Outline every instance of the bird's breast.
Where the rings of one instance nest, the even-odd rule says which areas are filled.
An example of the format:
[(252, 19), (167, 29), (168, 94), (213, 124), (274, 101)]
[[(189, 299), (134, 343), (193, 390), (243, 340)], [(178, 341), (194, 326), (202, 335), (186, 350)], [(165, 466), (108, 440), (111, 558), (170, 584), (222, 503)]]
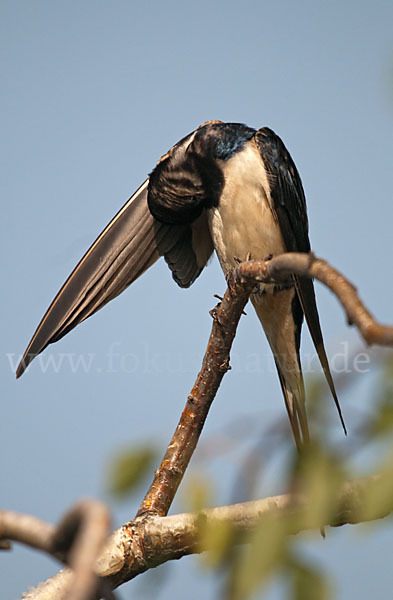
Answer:
[(284, 252), (285, 248), (278, 221), (271, 205), (270, 190), (269, 183), (263, 163), (255, 143), (251, 140), (244, 149), (226, 161), (219, 161), (224, 177), (223, 188), (219, 200), (218, 206), (209, 210), (209, 225), (215, 249), (222, 268), (225, 274), (237, 264), (237, 259), (244, 261), (250, 253), (252, 259), (261, 260), (270, 255), (276, 255)]

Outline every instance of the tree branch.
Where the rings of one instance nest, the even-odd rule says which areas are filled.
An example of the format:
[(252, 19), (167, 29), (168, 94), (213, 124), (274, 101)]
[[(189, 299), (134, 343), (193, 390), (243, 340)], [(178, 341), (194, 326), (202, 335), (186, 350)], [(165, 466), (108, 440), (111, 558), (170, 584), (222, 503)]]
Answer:
[(257, 283), (269, 283), (286, 281), (293, 275), (317, 279), (328, 287), (337, 297), (346, 312), (348, 323), (356, 325), (367, 344), (393, 345), (393, 327), (380, 325), (362, 303), (353, 284), (338, 271), (324, 260), (315, 258), (313, 254), (295, 253), (285, 253), (270, 260), (262, 261), (248, 261), (241, 264), (230, 273), (230, 284), (222, 300), (211, 312), (213, 319), (213, 325), (202, 367), (165, 455), (150, 487), (138, 511), (138, 517), (146, 512), (166, 516), (195, 448), (211, 405), (224, 375), (229, 369), (230, 351), (240, 317), (252, 291)]
[(174, 434), (159, 468), (156, 472), (152, 483), (136, 515), (140, 516), (147, 512), (153, 514), (166, 515), (169, 509), (198, 441), (209, 410), (224, 375), (230, 369), (229, 362), (229, 355), (239, 320), (254, 285), (252, 281), (236, 284), (227, 290), (223, 299), (210, 313), (213, 319), (212, 329), (206, 352), (203, 359), (201, 370), (192, 389)]
[[(20, 542), (34, 548), (38, 549), (51, 554), (51, 547), (53, 536), (55, 531), (55, 527), (33, 516), (5, 510), (0, 510), (0, 541), (12, 540)], [(10, 545), (8, 549), (12, 549)]]
[(93, 595), (98, 586), (101, 596), (107, 599), (115, 598), (110, 588), (105, 581), (99, 580), (95, 572), (95, 564), (105, 542), (110, 523), (108, 510), (102, 503), (92, 500), (83, 500), (73, 507), (66, 513), (57, 527), (47, 523), (35, 517), (10, 511), (0, 510), (0, 540), (11, 540), (20, 542), (34, 548), (39, 549), (51, 555), (65, 564), (69, 564), (73, 571), (72, 584), (68, 592), (68, 600), (85, 600)]
[[(338, 488), (334, 500), (334, 510), (323, 524), (316, 522), (312, 515), (312, 498), (299, 494), (285, 494), (259, 500), (204, 510), (199, 513), (187, 513), (163, 517), (147, 514), (136, 518), (116, 531), (112, 535), (96, 565), (96, 573), (101, 576), (110, 588), (115, 588), (149, 569), (168, 561), (192, 554), (210, 550), (216, 537), (206, 535), (210, 527), (215, 533), (222, 526), (230, 526), (229, 546), (248, 542), (247, 534), (252, 533), (263, 518), (276, 519), (287, 524), (287, 534), (291, 535), (306, 530), (318, 530), (321, 525), (340, 526), (346, 524), (353, 524), (383, 518), (393, 512), (393, 497), (379, 507), (370, 505), (370, 498), (381, 483), (383, 478), (379, 476), (345, 482)], [(71, 569), (65, 569), (49, 580), (24, 596), (24, 600), (40, 600), (69, 598), (67, 591), (74, 578)]]
[[(99, 583), (95, 570), (95, 564), (106, 540), (110, 524), (109, 510), (100, 502), (89, 500), (85, 500), (80, 502), (67, 512), (57, 527), (52, 540), (52, 551), (55, 556), (67, 556), (67, 562), (74, 573), (73, 583), (68, 597), (73, 600), (85, 600), (93, 595)], [(114, 597), (109, 587), (100, 583), (99, 588), (104, 598), (108, 599)]]
[(286, 253), (267, 261), (249, 261), (241, 264), (237, 269), (239, 277), (245, 281), (276, 282), (283, 281), (293, 274), (316, 279), (322, 283), (334, 293), (346, 312), (348, 324), (356, 326), (365, 341), (368, 345), (375, 344), (387, 346), (393, 346), (393, 326), (385, 325), (378, 323), (359, 298), (356, 287), (341, 273), (324, 260), (316, 257), (312, 254), (292, 253)]

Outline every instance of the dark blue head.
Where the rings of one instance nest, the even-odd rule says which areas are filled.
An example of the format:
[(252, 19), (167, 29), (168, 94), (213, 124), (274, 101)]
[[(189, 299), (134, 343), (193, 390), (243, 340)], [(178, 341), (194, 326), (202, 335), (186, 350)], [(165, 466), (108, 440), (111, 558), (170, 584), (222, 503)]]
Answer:
[(236, 153), (242, 150), (246, 142), (252, 138), (256, 130), (240, 123), (222, 123), (209, 123), (197, 130), (193, 143), (193, 147), (198, 149), (201, 154), (223, 160), (228, 160)]

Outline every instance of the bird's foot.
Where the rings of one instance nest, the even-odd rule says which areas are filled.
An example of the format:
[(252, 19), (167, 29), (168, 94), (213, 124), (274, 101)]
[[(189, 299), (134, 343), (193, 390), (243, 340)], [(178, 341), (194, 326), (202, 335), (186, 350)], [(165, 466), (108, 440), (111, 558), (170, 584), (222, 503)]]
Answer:
[(218, 309), (220, 305), (219, 303), (218, 305), (209, 311), (209, 313), (215, 323), (221, 327), (224, 327), (224, 325), (221, 321), (218, 313)]
[(235, 292), (236, 288), (239, 284), (243, 283), (243, 279), (236, 266), (235, 268), (231, 269), (226, 275), (226, 283), (227, 281), (228, 288), (232, 296)]

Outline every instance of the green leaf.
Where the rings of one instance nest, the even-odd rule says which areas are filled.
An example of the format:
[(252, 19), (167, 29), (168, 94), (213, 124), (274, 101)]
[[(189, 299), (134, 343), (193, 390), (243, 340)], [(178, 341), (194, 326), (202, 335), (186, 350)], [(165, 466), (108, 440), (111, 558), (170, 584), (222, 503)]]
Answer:
[(133, 492), (135, 489), (152, 470), (154, 463), (157, 458), (157, 451), (150, 445), (142, 444), (121, 451), (116, 454), (112, 460), (109, 468), (108, 487), (111, 494), (116, 497), (121, 498)]
[(393, 502), (393, 449), (391, 449), (390, 455), (385, 456), (385, 462), (382, 468), (373, 482), (370, 483), (365, 492), (359, 516), (361, 520), (371, 520), (380, 518), (392, 512)]
[(309, 564), (303, 563), (296, 559), (291, 560), (290, 566), (292, 573), (292, 596), (293, 600), (328, 600), (331, 596), (331, 587), (325, 575), (317, 569)]
[(213, 491), (210, 479), (204, 474), (193, 474), (187, 481), (184, 487), (183, 498), (188, 512), (199, 512), (213, 504)]
[(230, 522), (209, 522), (211, 523), (206, 523), (201, 532), (201, 546), (209, 550), (201, 555), (202, 562), (210, 568), (215, 569), (221, 566), (226, 562), (232, 551), (234, 537), (235, 533), (234, 528)]
[(254, 532), (250, 536), (249, 543), (244, 546), (238, 554), (238, 559), (233, 572), (231, 586), (233, 600), (243, 600), (253, 595), (257, 589), (266, 585), (272, 576), (286, 561), (288, 540), (286, 519), (282, 519), (278, 517), (269, 515), (262, 517)]
[(314, 443), (304, 450), (299, 459), (293, 477), (295, 485), (307, 499), (307, 504), (305, 510), (300, 510), (298, 514), (294, 516), (294, 531), (305, 528), (319, 528), (329, 523), (336, 511), (338, 498), (337, 494), (345, 477), (339, 458), (334, 455), (332, 451), (327, 451)]

